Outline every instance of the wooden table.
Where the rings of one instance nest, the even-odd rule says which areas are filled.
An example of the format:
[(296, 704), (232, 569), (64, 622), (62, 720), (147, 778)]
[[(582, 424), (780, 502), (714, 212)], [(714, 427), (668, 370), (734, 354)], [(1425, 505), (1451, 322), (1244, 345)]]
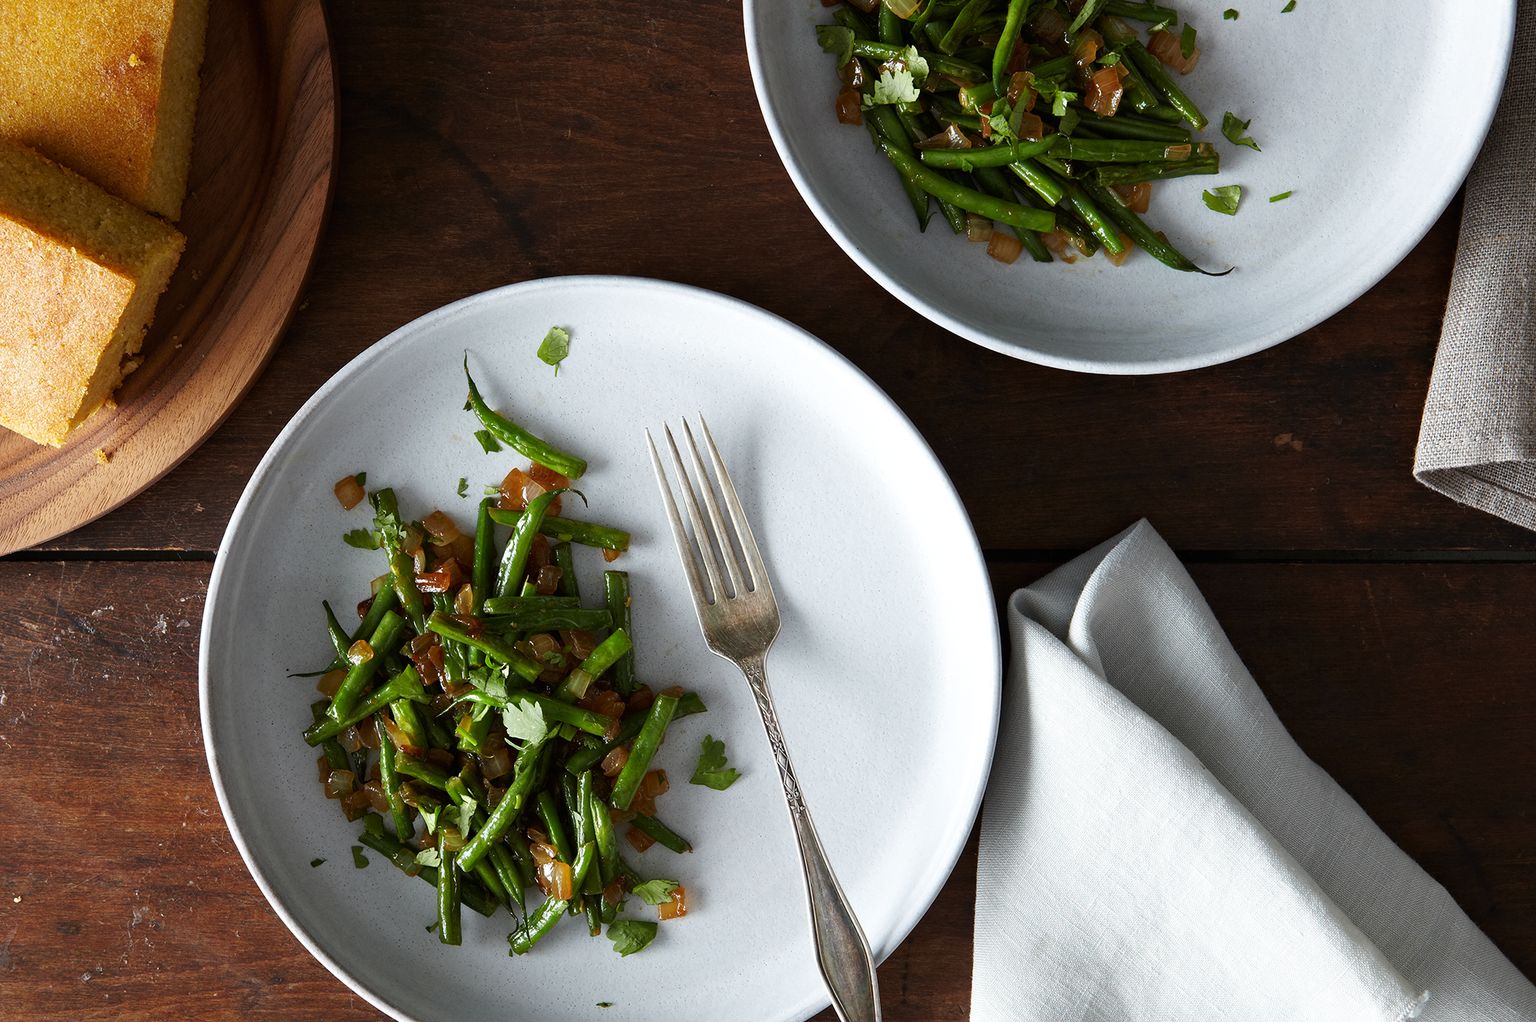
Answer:
[[(0, 774), (6, 788), (0, 831), (0, 1017), (369, 1020), (379, 1015), (311, 959), (268, 908), (236, 855), (215, 803), (201, 751), (196, 694), (197, 633), (214, 551), (241, 488), (280, 426), (330, 374), (392, 328), (455, 298), (513, 281), (567, 273), (623, 273), (674, 279), (735, 295), (796, 321), (856, 361), (912, 417), (949, 469), (975, 521), (1001, 595), (1146, 515), (1186, 559), (1237, 647), (1300, 744), (1439, 880), (1526, 974), (1536, 974), (1536, 701), (1525, 643), (1536, 611), (1536, 536), (1457, 506), (1415, 484), (1409, 470), (1452, 259), (1459, 208), (1453, 208), (1397, 270), (1352, 307), (1295, 341), (1232, 365), (1172, 377), (1121, 379), (1072, 375), (1017, 362), (959, 340), (905, 310), (843, 256), (800, 201), (771, 146), (751, 91), (737, 5), (677, 0), (672, 3), (464, 0), (401, 4), (337, 0), (331, 9), (341, 84), (341, 166), (333, 213), (305, 301), (269, 370), (221, 430), (166, 479), (129, 505), (78, 532), (0, 563)], [(888, 1020), (952, 1020), (967, 1017), (975, 839), (931, 911), (880, 972)]]

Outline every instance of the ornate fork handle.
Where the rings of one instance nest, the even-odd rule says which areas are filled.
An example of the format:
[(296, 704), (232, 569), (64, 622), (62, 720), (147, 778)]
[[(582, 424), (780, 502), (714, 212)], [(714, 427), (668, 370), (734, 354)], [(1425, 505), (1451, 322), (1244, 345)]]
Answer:
[(799, 787), (769, 692), (763, 656), (748, 657), (739, 663), (756, 700), (778, 768), (799, 847), (810, 909), (814, 942), (821, 971), (832, 995), (833, 1007), (844, 1022), (880, 1022), (877, 980), (872, 955), (854, 914), (826, 858)]

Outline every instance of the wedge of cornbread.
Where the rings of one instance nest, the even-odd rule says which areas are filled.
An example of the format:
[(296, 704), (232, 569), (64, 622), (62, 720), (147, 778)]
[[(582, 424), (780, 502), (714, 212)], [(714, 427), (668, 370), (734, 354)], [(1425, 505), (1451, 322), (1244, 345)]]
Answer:
[(40, 444), (61, 445), (70, 430), (108, 399), (139, 347), (158, 298), (168, 283), (183, 250), (184, 238), (174, 228), (25, 147), (0, 141), (0, 424)]
[(0, 137), (31, 147), (93, 180), (112, 193), (173, 220), (179, 217), (186, 188), (209, 0), (0, 0)]

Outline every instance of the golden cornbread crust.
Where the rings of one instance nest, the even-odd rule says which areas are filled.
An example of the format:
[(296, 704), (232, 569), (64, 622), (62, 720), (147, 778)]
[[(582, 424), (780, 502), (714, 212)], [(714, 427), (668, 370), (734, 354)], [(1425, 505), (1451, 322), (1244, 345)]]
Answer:
[(72, 428), (102, 404), (121, 380), (124, 362), (138, 351), (158, 298), (167, 285), (185, 244), (182, 235), (168, 224), (113, 196), (78, 175), (24, 147), (0, 141), (0, 424), (39, 443), (60, 446)]
[(207, 17), (207, 0), (0, 0), (0, 137), (27, 145), (97, 182), (107, 190), (146, 209), (176, 220), (185, 194)]

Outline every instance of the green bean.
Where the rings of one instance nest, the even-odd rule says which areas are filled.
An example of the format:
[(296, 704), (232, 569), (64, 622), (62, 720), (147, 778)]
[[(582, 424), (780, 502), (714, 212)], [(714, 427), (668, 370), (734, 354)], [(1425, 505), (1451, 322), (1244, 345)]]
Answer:
[(525, 919), (524, 923), (509, 935), (510, 955), (520, 955), (528, 953), (541, 939), (551, 931), (568, 909), (570, 901), (547, 898), (536, 911)]
[(562, 491), (552, 490), (540, 494), (530, 501), (517, 519), (497, 571), (493, 594), (498, 597), (508, 595), (509, 591), (522, 583), (533, 541), (550, 506)]
[(492, 498), (486, 497), (480, 503), (477, 513), (471, 582), (474, 599), (474, 606), (478, 609), (490, 595), (495, 559), (493, 521), (490, 516)]
[(964, 38), (970, 34), (977, 20), (991, 0), (969, 0), (957, 15), (939, 42), (939, 49), (946, 54), (952, 55), (959, 47)]
[(1102, 14), (1111, 16), (1136, 19), (1154, 24), (1176, 23), (1179, 17), (1178, 12), (1172, 8), (1160, 6), (1149, 2), (1135, 2), (1135, 0), (1110, 0), (1105, 4)]
[(485, 601), (484, 611), (486, 615), (491, 616), (516, 618), (523, 615), (554, 609), (571, 610), (580, 609), (580, 601), (575, 598), (557, 595), (548, 596), (536, 595), (530, 597), (516, 596), (493, 597)]
[(614, 723), (613, 718), (584, 709), (558, 699), (527, 691), (518, 691), (509, 694), (506, 701), (526, 708), (536, 706), (541, 710), (546, 721), (570, 725), (581, 731), (601, 737)]
[[(566, 769), (574, 774), (595, 767), (614, 748), (628, 743), (639, 733), (647, 718), (647, 712), (635, 712), (624, 717), (618, 734), (612, 742), (602, 742), (576, 750), (567, 760)], [(696, 693), (687, 692), (679, 699), (674, 719), (705, 712), (707, 707)]]
[(1111, 218), (1138, 245), (1159, 261), (1175, 269), (1186, 272), (1198, 272), (1208, 276), (1224, 276), (1229, 270), (1218, 273), (1203, 270), (1181, 253), (1163, 237), (1150, 229), (1125, 203), (1124, 199), (1097, 181), (1083, 181), (1083, 188), (1096, 199)]
[(552, 793), (547, 789), (538, 793), (535, 800), (535, 807), (544, 825), (545, 830), (556, 849), (560, 860), (568, 864), (573, 863), (575, 851), (578, 846), (574, 845), (561, 817)]
[[(873, 107), (867, 112), (866, 126), (873, 142), (878, 146), (882, 137), (893, 144), (905, 147), (905, 151), (912, 151), (911, 143), (896, 111), (892, 106), (882, 104)], [(931, 217), (929, 196), (911, 177), (898, 171), (898, 175), (905, 193), (918, 221), (919, 231), (925, 231)]]
[(1220, 157), (1192, 159), (1177, 163), (1159, 163), (1106, 165), (1095, 169), (1093, 176), (1101, 185), (1126, 185), (1194, 175), (1212, 175), (1220, 172)]
[(1030, 159), (1007, 165), (1007, 169), (1024, 182), (1030, 189), (1050, 206), (1060, 206), (1066, 199), (1066, 189), (1038, 164)]
[(1084, 110), (1080, 115), (1080, 122), (1085, 127), (1090, 127), (1104, 137), (1168, 142), (1172, 144), (1191, 143), (1191, 132), (1186, 128), (1122, 112), (1113, 117), (1102, 117)]
[[(331, 771), (351, 769), (351, 764), (346, 752), (335, 738), (326, 739), (319, 743), (328, 767)], [(318, 724), (327, 719), (325, 711), (327, 704), (324, 700), (314, 702), (311, 706), (312, 715), (314, 723)]]
[[(919, 53), (929, 64), (930, 72), (950, 76), (965, 82), (980, 82), (988, 79), (988, 72), (978, 65), (938, 53), (919, 49)], [(855, 38), (852, 48), (854, 55), (881, 62), (905, 58), (906, 47)]]
[(691, 843), (657, 819), (643, 814), (637, 814), (631, 822), (634, 827), (668, 849), (680, 854), (692, 852)]
[[(415, 876), (435, 887), (438, 881), (438, 869), (424, 866), (415, 862), (415, 852), (382, 832), (366, 831), (358, 836), (360, 843), (384, 856), (408, 876)], [(483, 916), (490, 917), (495, 914), (496, 904), (490, 896), (476, 885), (460, 883), (460, 892), (462, 903)]]
[(575, 570), (575, 564), (571, 544), (567, 541), (559, 541), (553, 545), (552, 554), (554, 564), (559, 568), (561, 573), (559, 581), (558, 594), (562, 596), (579, 599), (579, 583)]
[(912, 168), (914, 176), (926, 191), (970, 212), (1023, 229), (1045, 232), (1054, 229), (1055, 219), (1051, 212), (1029, 209), (1019, 204), (997, 199), (982, 192), (954, 183), (911, 157), (888, 145), (881, 145), (882, 150), (890, 160), (900, 168)]
[(542, 465), (572, 480), (579, 478), (588, 467), (585, 460), (561, 451), (490, 409), (482, 397), (468, 369), (466, 352), (464, 367), (471, 407), (486, 430), (499, 441), (509, 446), (534, 462)]
[[(632, 635), (632, 617), (631, 598), (627, 572), (610, 569), (604, 573), (604, 594), (612, 627)], [(637, 685), (634, 649), (631, 641), (631, 648), (614, 662), (612, 686), (619, 695), (626, 698), (633, 693)]]
[(628, 810), (673, 717), (677, 708), (678, 697), (665, 694), (657, 696), (640, 731), (631, 745), (630, 754), (612, 787), (609, 802), (615, 809)]
[(399, 774), (417, 779), (439, 790), (446, 791), (451, 776), (440, 767), (402, 752), (396, 756), (396, 769)]
[(373, 652), (371, 657), (352, 664), (326, 712), (328, 717), (338, 722), (347, 718), (355, 707), (385, 657), (394, 652), (400, 646), (406, 623), (403, 618), (391, 611), (387, 611), (367, 641)]
[(889, 7), (882, 4), (877, 13), (877, 27), (880, 41), (890, 44), (899, 44), (903, 42), (902, 21)]
[(1137, 163), (1163, 161), (1179, 163), (1194, 156), (1208, 157), (1215, 154), (1209, 143), (1171, 143), (1159, 140), (1147, 141), (1120, 138), (1096, 139), (1064, 138), (1052, 154), (1055, 158), (1079, 160), (1096, 163)]
[(327, 631), (336, 654), (327, 671), (344, 668), (347, 663), (347, 653), (352, 641), (338, 621), (328, 601), (322, 600), (322, 604), (327, 620)]
[(562, 681), (556, 696), (573, 702), (582, 699), (591, 683), (604, 673), (633, 648), (627, 632), (623, 628), (616, 628)]
[[(979, 167), (974, 169), (974, 176), (979, 186), (990, 194), (1003, 199), (1011, 199), (1012, 195), (1007, 180), (997, 167)], [(1007, 228), (1014, 233), (1035, 262), (1052, 262), (1053, 258), (1037, 232), (1019, 230), (1011, 226)]]
[(952, 168), (971, 171), (978, 167), (1001, 167), (1011, 163), (1020, 162), (1051, 151), (1063, 138), (1053, 133), (1038, 141), (1030, 141), (964, 150), (931, 149), (922, 151), (921, 156), (924, 165), (939, 168)]
[(422, 719), (415, 703), (409, 700), (396, 700), (389, 708), (395, 723), (405, 737), (408, 745), (414, 748), (424, 750), (430, 746), (429, 732)]
[(1140, 42), (1134, 40), (1125, 44), (1123, 52), (1147, 81), (1185, 121), (1197, 130), (1202, 130), (1208, 125), (1208, 120), (1198, 107), (1182, 90), (1158, 60), (1150, 54)]
[(313, 725), (304, 732), (304, 740), (312, 746), (337, 735), (347, 728), (360, 723), (398, 699), (408, 699), (419, 702), (428, 702), (430, 698), (422, 687), (420, 678), (413, 666), (408, 666), (354, 707), (347, 715), (339, 719), (327, 715), (326, 719)]
[[(441, 864), (437, 870), (437, 929), (440, 942), (447, 945), (459, 945), (461, 941), (460, 918), (460, 897), (457, 870), (451, 857), (444, 851)], [(443, 838), (450, 829), (445, 827)], [(443, 847), (441, 839), (438, 847)]]
[(380, 785), (384, 789), (395, 834), (402, 840), (407, 840), (415, 834), (398, 789), (399, 783), (396, 768), (396, 748), (381, 720), (376, 720), (375, 725), (379, 746)]
[(369, 606), (358, 627), (351, 637), (351, 642), (371, 636), (382, 621), (385, 615), (398, 606), (398, 597), (393, 588), (382, 588), (371, 599)]
[[(604, 608), (573, 608), (553, 607), (526, 611), (514, 614), (500, 614), (492, 611), (489, 605), (499, 602), (494, 600), (489, 602), (485, 619), (488, 625), (507, 631), (525, 633), (554, 631), (564, 629), (576, 629), (596, 631), (610, 627), (612, 623), (611, 614)], [(500, 599), (522, 599), (520, 596)]]
[(586, 807), (590, 821), (590, 831), (597, 849), (599, 874), (605, 888), (616, 876), (618, 867), (618, 856), (617, 835), (607, 806), (590, 792), (591, 770), (583, 772), (581, 776), (589, 782), (589, 796)]
[(517, 674), (529, 682), (536, 680), (543, 670), (542, 666), (504, 642), (483, 634), (474, 635), (458, 621), (435, 612), (426, 622), (426, 629), (443, 637), (480, 650), (506, 664)]
[(459, 852), (456, 860), (460, 869), (472, 868), (508, 830), (519, 816), (537, 775), (536, 765), (543, 742), (526, 745), (514, 764), (513, 779), (501, 799), (491, 811), (485, 822)]
[(996, 93), (1003, 94), (1006, 86), (1005, 78), (1030, 6), (1030, 0), (1008, 0), (1006, 19), (1000, 38), (994, 53), (992, 64), (992, 80)]
[(1165, 121), (1171, 116), (1171, 121), (1176, 124), (1180, 119), (1179, 114), (1170, 107), (1163, 106), (1155, 90), (1130, 60), (1123, 60), (1118, 64), (1126, 71), (1123, 80), (1124, 90), (1122, 104), (1128, 103), (1133, 111), (1147, 118)]

